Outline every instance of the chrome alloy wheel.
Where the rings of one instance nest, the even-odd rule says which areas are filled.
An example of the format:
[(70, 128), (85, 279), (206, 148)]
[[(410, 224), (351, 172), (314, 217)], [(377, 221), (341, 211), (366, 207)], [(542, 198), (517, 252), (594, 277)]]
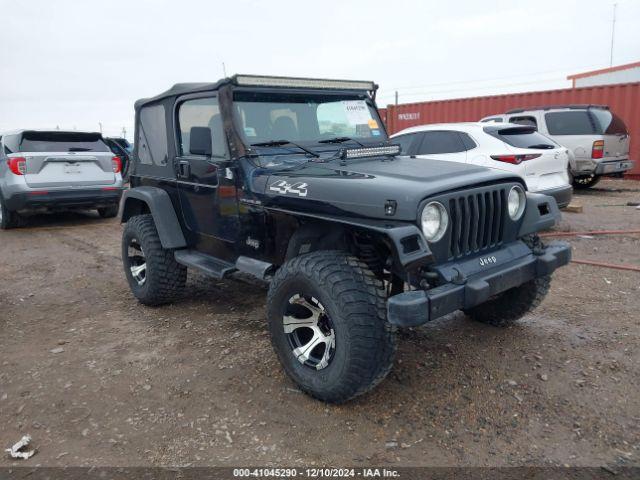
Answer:
[(147, 277), (146, 272), (147, 266), (145, 254), (140, 244), (136, 238), (132, 238), (129, 244), (127, 253), (130, 271), (133, 278), (137, 283), (140, 286), (144, 285)]
[(335, 336), (333, 324), (321, 303), (313, 297), (304, 297), (296, 293), (288, 301), (283, 319), (283, 327), (293, 354), (299, 362), (313, 369), (320, 370), (327, 367), (331, 361), (335, 352)]

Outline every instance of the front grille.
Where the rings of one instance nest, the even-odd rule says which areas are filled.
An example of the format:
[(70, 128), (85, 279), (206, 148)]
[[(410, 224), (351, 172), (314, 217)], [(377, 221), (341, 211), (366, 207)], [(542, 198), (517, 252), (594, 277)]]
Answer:
[(504, 186), (478, 192), (462, 192), (458, 195), (449, 199), (449, 210), (451, 226), (451, 234), (448, 253), (449, 259), (454, 259), (493, 248), (502, 244), (504, 231), (507, 188)]

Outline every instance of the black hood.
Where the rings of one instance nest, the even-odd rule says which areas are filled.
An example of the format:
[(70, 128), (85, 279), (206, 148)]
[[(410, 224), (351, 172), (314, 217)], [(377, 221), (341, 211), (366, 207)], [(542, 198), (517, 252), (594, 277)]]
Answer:
[[(375, 157), (348, 161), (347, 166), (342, 166), (336, 161), (325, 163), (310, 162), (293, 171), (262, 171), (253, 182), (256, 193), (264, 193), (264, 204), (289, 209), (325, 213), (409, 221), (416, 221), (419, 203), (426, 198), (442, 193), (487, 184), (521, 181), (518, 176), (478, 166), (452, 162), (402, 157)], [(394, 200), (398, 205), (394, 216), (385, 216), (384, 205), (387, 200)]]

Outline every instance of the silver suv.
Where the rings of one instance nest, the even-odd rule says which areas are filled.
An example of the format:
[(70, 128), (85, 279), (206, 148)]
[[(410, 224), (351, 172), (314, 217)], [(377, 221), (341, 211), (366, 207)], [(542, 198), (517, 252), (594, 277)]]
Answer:
[(23, 213), (71, 208), (96, 208), (102, 218), (117, 216), (119, 202), (122, 194), (121, 159), (113, 154), (99, 133), (79, 132), (20, 130), (5, 133), (0, 136), (0, 228), (5, 229), (17, 226), (21, 221)]
[(508, 122), (535, 126), (538, 130), (569, 150), (570, 154), (570, 177), (576, 189), (593, 187), (604, 175), (620, 175), (633, 168), (634, 162), (629, 160), (629, 135), (624, 121), (606, 106), (600, 105), (558, 105), (509, 110), (506, 114), (494, 115), (481, 119), (481, 122)]

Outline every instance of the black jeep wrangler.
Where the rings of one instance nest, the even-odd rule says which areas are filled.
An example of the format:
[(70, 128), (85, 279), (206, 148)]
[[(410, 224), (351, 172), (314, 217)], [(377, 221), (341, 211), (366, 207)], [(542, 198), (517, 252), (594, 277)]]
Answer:
[(368, 82), (237, 75), (214, 83), (178, 84), (163, 94), (136, 102), (136, 138), (131, 169), (131, 189), (124, 194), (121, 217), (125, 224), (122, 251), (125, 274), (134, 294), (142, 304), (157, 305), (175, 300), (185, 285), (188, 267), (221, 279), (234, 272), (244, 272), (269, 282), (268, 321), (274, 348), (288, 375), (306, 392), (326, 402), (343, 402), (369, 390), (386, 376), (394, 360), (396, 327), (416, 326), (460, 309), (473, 319), (499, 326), (510, 324), (539, 304), (549, 289), (551, 272), (570, 261), (570, 246), (559, 242), (543, 245), (535, 233), (553, 225), (560, 215), (552, 197), (528, 193), (522, 178), (466, 164), (397, 157), (399, 147), (390, 143), (375, 106), (376, 84)]

